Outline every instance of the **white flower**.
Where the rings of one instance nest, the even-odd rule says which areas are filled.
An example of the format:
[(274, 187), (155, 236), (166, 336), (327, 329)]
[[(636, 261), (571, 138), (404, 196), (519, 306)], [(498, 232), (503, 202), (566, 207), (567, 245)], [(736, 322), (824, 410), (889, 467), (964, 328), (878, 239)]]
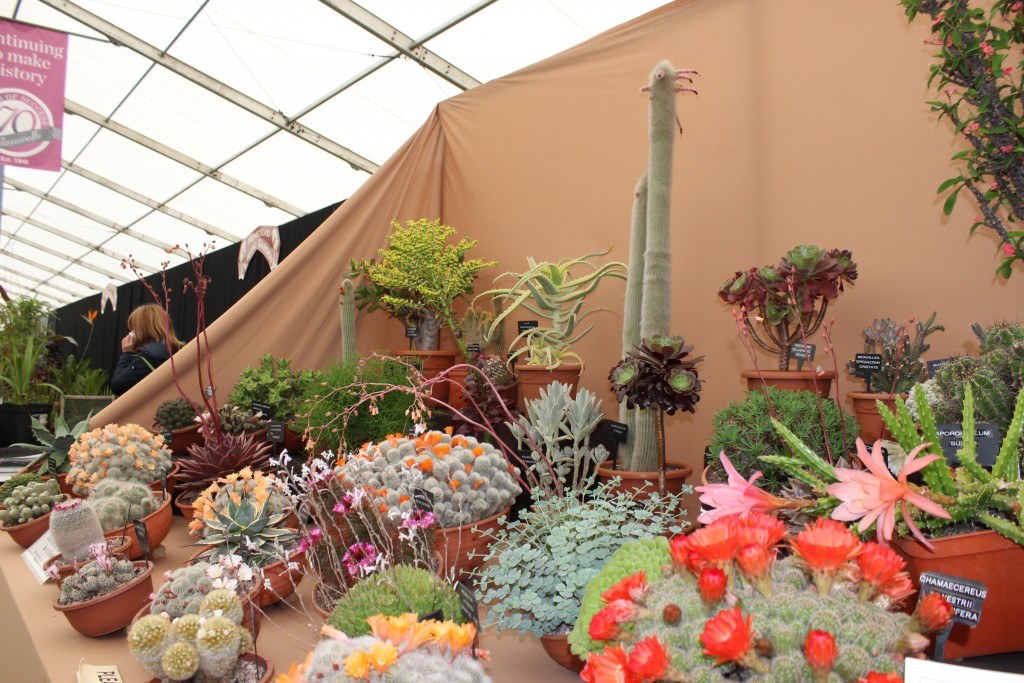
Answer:
[(213, 611), (214, 616), (218, 617), (223, 616), (223, 610), (221, 609), (217, 609)]
[(256, 543), (249, 536), (245, 536), (244, 539), (247, 549), (252, 550), (256, 550), (258, 547)]
[(292, 459), (290, 455), (286, 449), (282, 451), (280, 461), (281, 465), (286, 465), (290, 463)]
[(214, 579), (219, 579), (223, 574), (223, 567), (219, 564), (211, 565), (207, 568), (206, 572), (209, 578)]
[(427, 430), (426, 424), (422, 423), (417, 423), (414, 427), (414, 435), (417, 436), (424, 434)]
[[(299, 564), (295, 561), (287, 563), (287, 569), (290, 571), (294, 571), (299, 569)], [(269, 579), (268, 582), (269, 584)]]
[(221, 556), (220, 561), (224, 566), (232, 568), (240, 566), (243, 562), (242, 557), (233, 553), (226, 556)]
[(244, 582), (252, 581), (254, 575), (252, 569), (247, 565), (242, 565), (238, 570), (238, 579)]
[(206, 633), (205, 629), (202, 629), (202, 628), (198, 630), (196, 635), (197, 639), (201, 639), (205, 637)]
[(268, 590), (272, 590), (272, 585), (270, 579), (265, 579), (264, 582), (264, 588)]

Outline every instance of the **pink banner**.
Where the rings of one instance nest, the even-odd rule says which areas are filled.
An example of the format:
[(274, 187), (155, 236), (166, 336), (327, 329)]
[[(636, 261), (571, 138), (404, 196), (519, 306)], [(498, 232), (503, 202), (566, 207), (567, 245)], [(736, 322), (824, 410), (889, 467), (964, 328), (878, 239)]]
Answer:
[(0, 164), (46, 170), (60, 170), (68, 39), (67, 34), (0, 19)]

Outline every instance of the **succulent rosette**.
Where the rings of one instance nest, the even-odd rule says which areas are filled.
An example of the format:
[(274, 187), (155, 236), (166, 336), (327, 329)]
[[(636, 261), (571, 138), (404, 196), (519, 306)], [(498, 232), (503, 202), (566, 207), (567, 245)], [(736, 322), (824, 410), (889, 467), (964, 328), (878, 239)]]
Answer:
[[(636, 572), (609, 584), (604, 569), (589, 587), (583, 603), (593, 602), (592, 588), (604, 606), (594, 614), (582, 613), (569, 640), (575, 653), (588, 655), (582, 678), (590, 683), (676, 681), (833, 681), (888, 680), (902, 674), (904, 657), (919, 655), (929, 642), (926, 636), (947, 626), (952, 614), (942, 595), (932, 594), (923, 599), (912, 616), (894, 610), (912, 591), (903, 561), (888, 548), (872, 543), (861, 543), (851, 531), (834, 520), (820, 519), (788, 541), (792, 554), (779, 560), (778, 550), (786, 532), (780, 521), (756, 511), (746, 515), (725, 517), (693, 533), (670, 540), (662, 573)], [(608, 566), (622, 571), (614, 556)]]
[(694, 347), (681, 336), (659, 336), (644, 340), (612, 369), (609, 375), (618, 402), (626, 401), (627, 407), (644, 409), (654, 406), (671, 415), (678, 411), (695, 412), (695, 404), (699, 401), (701, 385), (696, 366), (704, 357), (688, 358)]

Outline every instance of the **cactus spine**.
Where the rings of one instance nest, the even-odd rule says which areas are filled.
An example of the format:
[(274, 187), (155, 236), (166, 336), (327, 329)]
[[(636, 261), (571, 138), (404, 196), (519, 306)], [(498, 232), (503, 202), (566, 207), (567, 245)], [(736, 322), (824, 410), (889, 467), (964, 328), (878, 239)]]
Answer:
[(90, 502), (84, 499), (73, 499), (64, 503), (57, 504), (52, 508), (49, 527), (52, 536), (65, 562), (80, 562), (90, 557), (90, 545), (104, 542), (103, 531), (98, 517)]
[(355, 301), (355, 287), (352, 279), (346, 278), (341, 285), (339, 302), (340, 306), (340, 318), (342, 341), (342, 354), (341, 359), (344, 364), (354, 360), (356, 355), (356, 317), (357, 309)]

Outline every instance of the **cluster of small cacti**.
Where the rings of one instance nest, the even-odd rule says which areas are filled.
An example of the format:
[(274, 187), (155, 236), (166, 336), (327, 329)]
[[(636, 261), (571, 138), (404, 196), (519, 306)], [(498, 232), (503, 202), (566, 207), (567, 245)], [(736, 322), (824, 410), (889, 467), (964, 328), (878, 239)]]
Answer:
[(445, 619), (462, 621), (458, 596), (453, 587), (431, 571), (406, 565), (395, 565), (379, 573), (369, 576), (353, 586), (339, 599), (335, 608), (325, 623), (351, 637), (364, 635), (370, 632), (365, 619), (377, 614), (396, 616), (409, 612), (425, 615), (440, 610)]
[(301, 666), (293, 666), (287, 678), (290, 683), (353, 683), (357, 681), (415, 681), (419, 683), (489, 683), (490, 679), (484, 671), (479, 661), (470, 655), (477, 629), (471, 624), (459, 625), (431, 620), (420, 621), (415, 613), (405, 613), (393, 616), (373, 616), (367, 620), (373, 634), (350, 639), (329, 628), (323, 628), (326, 636)]
[[(690, 535), (673, 538), (661, 560), (665, 566), (654, 573), (640, 571), (596, 584), (605, 588), (588, 587), (588, 596), (601, 595), (602, 609), (577, 623), (570, 641), (575, 652), (589, 656), (582, 678), (590, 681), (596, 670), (616, 662), (644, 680), (730, 681), (738, 669), (746, 681), (803, 682), (857, 681), (872, 673), (902, 672), (904, 656), (918, 655), (930, 644), (926, 634), (944, 629), (951, 619), (952, 609), (939, 593), (922, 599), (914, 616), (891, 611), (914, 592), (903, 560), (889, 547), (862, 542), (839, 522), (820, 518), (789, 541), (793, 554), (777, 561), (777, 544), (786, 536), (785, 524), (767, 515), (752, 513), (720, 519)], [(632, 555), (630, 543), (616, 554)], [(588, 633), (589, 641), (581, 640), (580, 633)]]
[(72, 465), (67, 477), (77, 495), (88, 495), (98, 482), (105, 478), (146, 483), (158, 480), (169, 472), (172, 466), (171, 451), (166, 448), (162, 435), (154, 435), (138, 425), (132, 424), (122, 425), (110, 424), (81, 435), (68, 451)]
[(153, 595), (153, 601), (148, 611), (153, 614), (167, 614), (172, 620), (187, 614), (198, 614), (203, 601), (209, 594), (216, 590), (227, 590), (237, 594), (243, 594), (253, 589), (255, 576), (251, 568), (242, 563), (240, 557), (221, 557), (217, 563), (201, 562), (164, 573), (164, 581)]
[(10, 496), (14, 489), (29, 483), (43, 481), (41, 476), (33, 472), (16, 473), (0, 486), (0, 502)]
[(239, 435), (248, 432), (254, 432), (267, 426), (267, 419), (261, 416), (257, 416), (251, 409), (243, 408), (233, 404), (229, 404), (219, 408), (218, 413), (220, 421), (221, 430), (227, 434)]
[(66, 563), (77, 562), (87, 559), (90, 555), (90, 546), (103, 542), (103, 529), (92, 503), (86, 499), (75, 498), (64, 502), (58, 503), (52, 507), (49, 525), (50, 533), (63, 558)]
[(452, 528), (484, 519), (509, 507), (521, 490), (516, 480), (517, 471), (494, 446), (471, 437), (456, 436), (432, 430), (418, 437), (410, 438), (395, 434), (376, 444), (367, 444), (358, 452), (349, 456), (336, 470), (336, 474), (350, 480), (355, 486), (366, 487), (378, 497), (383, 510), (397, 509), (403, 512), (411, 511), (414, 488), (421, 488), (433, 496), (433, 511), (441, 528)]
[(290, 502), (284, 492), (281, 482), (272, 474), (265, 474), (261, 471), (247, 467), (239, 471), (218, 479), (202, 492), (193, 504), (197, 512), (189, 526), (192, 536), (207, 536), (207, 523), (216, 519), (216, 514), (225, 512), (231, 502), (238, 504), (248, 500), (254, 507), (256, 514), (270, 517), (284, 513), (288, 510)]
[(8, 497), (3, 500), (4, 509), (0, 511), (0, 522), (4, 527), (20, 525), (39, 518), (49, 513), (52, 506), (64, 499), (64, 495), (60, 493), (58, 482), (54, 480), (30, 482), (14, 489)]
[(147, 485), (139, 482), (108, 479), (98, 482), (89, 496), (104, 532), (121, 529), (133, 519), (141, 519), (151, 514), (160, 507), (161, 502)]
[(105, 595), (133, 581), (144, 569), (127, 560), (114, 558), (108, 555), (106, 542), (90, 546), (90, 551), (95, 560), (78, 568), (76, 573), (64, 580), (61, 586), (61, 595), (57, 602), (62, 605), (76, 604)]
[(195, 408), (185, 397), (177, 397), (163, 402), (155, 412), (154, 421), (159, 431), (176, 430), (187, 428), (197, 424)]
[(487, 376), (496, 387), (500, 388), (508, 386), (512, 384), (516, 381), (515, 375), (512, 373), (504, 359), (498, 356), (490, 355), (481, 355), (474, 364), (486, 376)]
[(227, 683), (231, 681), (240, 657), (252, 648), (253, 642), (249, 631), (241, 626), (242, 606), (238, 596), (226, 590), (214, 590), (203, 599), (197, 614), (190, 614), (174, 619), (164, 615), (151, 614), (143, 617), (131, 627), (128, 636), (129, 649), (150, 673), (165, 681), (192, 681), (196, 683)]

